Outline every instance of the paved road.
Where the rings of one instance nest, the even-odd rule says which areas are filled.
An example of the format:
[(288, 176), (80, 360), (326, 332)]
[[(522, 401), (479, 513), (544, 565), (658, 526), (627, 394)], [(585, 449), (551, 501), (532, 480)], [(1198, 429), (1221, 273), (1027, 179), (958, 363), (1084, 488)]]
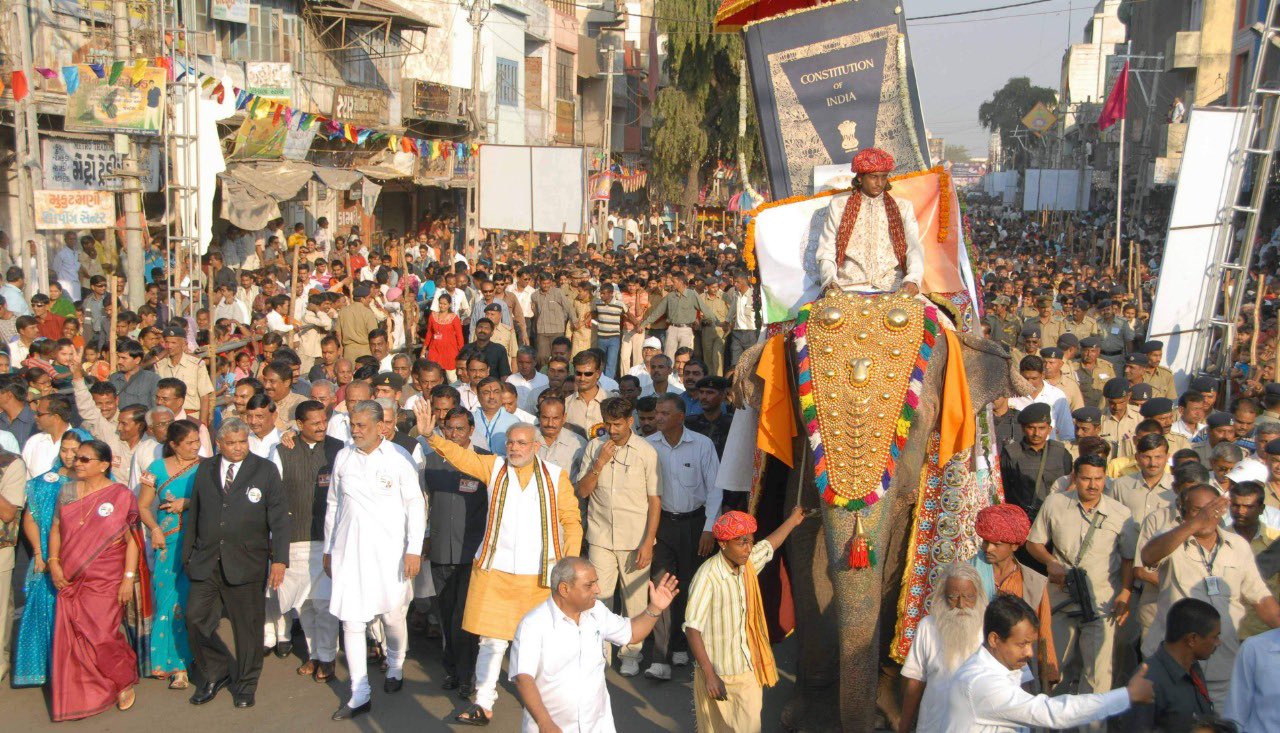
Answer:
[[(438, 641), (412, 634), (404, 689), (392, 697), (381, 692), (382, 674), (374, 667), (370, 674), (374, 692), (372, 713), (347, 723), (330, 722), (329, 717), (348, 695), (345, 665), (339, 661), (337, 680), (323, 686), (293, 673), (300, 660), (267, 658), (254, 709), (236, 710), (225, 690), (213, 702), (198, 708), (187, 704), (188, 692), (168, 691), (160, 680), (144, 680), (137, 689), (137, 704), (125, 714), (113, 709), (90, 719), (55, 725), (50, 722), (46, 694), (42, 689), (0, 689), (0, 729), (12, 733), (95, 731), (105, 733), (212, 733), (216, 731), (288, 731), (353, 730), (373, 732), (410, 731), (417, 733), (473, 730), (467, 726), (449, 723), (462, 706), (460, 699), (438, 688), (443, 676)], [(676, 680), (662, 684), (640, 677), (625, 679), (610, 669), (608, 679), (615, 722), (620, 733), (686, 732), (695, 730), (691, 693), (692, 667), (676, 668)], [(777, 686), (767, 691), (763, 717), (765, 731), (777, 731), (778, 710), (794, 682), (793, 644), (785, 643), (775, 648), (782, 678)], [(494, 723), (486, 729), (508, 733), (519, 731), (520, 708), (504, 675)], [(224, 621), (224, 639), (229, 630)]]

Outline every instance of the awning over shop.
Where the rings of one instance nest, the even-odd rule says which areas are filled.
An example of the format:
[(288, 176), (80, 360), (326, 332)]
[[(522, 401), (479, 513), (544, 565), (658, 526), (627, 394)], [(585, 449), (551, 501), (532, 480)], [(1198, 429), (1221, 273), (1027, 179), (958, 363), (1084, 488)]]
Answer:
[(295, 198), (305, 185), (313, 179), (332, 189), (348, 191), (365, 177), (360, 171), (316, 166), (306, 162), (281, 160), (228, 162), (226, 171), (219, 175), (222, 185), (221, 216), (235, 226), (250, 231), (264, 228), (268, 222), (280, 216), (279, 203)]

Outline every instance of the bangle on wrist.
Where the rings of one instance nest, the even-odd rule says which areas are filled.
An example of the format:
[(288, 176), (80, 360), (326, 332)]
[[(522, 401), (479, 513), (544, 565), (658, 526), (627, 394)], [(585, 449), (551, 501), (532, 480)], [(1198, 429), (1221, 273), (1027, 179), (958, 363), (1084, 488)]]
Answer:
[(660, 618), (662, 612), (654, 613), (650, 609), (647, 605), (643, 612), (646, 615), (653, 618)]
[(136, 573), (131, 571), (126, 571), (123, 576), (126, 579), (133, 579), (136, 577)]

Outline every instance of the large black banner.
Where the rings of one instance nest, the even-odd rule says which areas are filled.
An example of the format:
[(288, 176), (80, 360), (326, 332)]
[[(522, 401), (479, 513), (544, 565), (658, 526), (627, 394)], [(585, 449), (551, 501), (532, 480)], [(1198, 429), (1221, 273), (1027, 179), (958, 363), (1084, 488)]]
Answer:
[(750, 24), (744, 30), (749, 71), (759, 117), (765, 158), (774, 199), (812, 193), (813, 167), (849, 163), (859, 149), (876, 146), (894, 155), (898, 172), (916, 171), (930, 165), (905, 26), (901, 0), (845, 0)]

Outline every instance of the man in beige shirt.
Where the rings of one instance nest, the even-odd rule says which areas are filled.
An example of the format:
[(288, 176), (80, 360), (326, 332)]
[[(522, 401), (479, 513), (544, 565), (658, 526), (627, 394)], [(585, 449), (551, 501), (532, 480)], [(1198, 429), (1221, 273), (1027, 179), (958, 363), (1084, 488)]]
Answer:
[(1054, 345), (1040, 349), (1040, 355), (1044, 362), (1044, 378), (1046, 382), (1058, 388), (1066, 395), (1070, 407), (1073, 411), (1085, 406), (1085, 402), (1078, 383), (1072, 378), (1065, 375), (1062, 370), (1064, 362), (1062, 350)]
[[(10, 642), (14, 604), (12, 594), (12, 576), (15, 564), (15, 547), (20, 533), (21, 517), (26, 498), (26, 467), (20, 456), (0, 450), (0, 681), (9, 675), (9, 661), (11, 657)], [(41, 567), (47, 558), (37, 551), (34, 560)]]
[(722, 294), (720, 281), (712, 277), (707, 282), (701, 300), (704, 308), (701, 333), (701, 351), (703, 360), (707, 365), (709, 375), (723, 376), (725, 346), (730, 329), (728, 305)]
[(1133, 436), (1137, 426), (1143, 420), (1138, 410), (1130, 404), (1130, 385), (1122, 376), (1107, 381), (1102, 390), (1106, 408), (1102, 418), (1100, 435), (1112, 445), (1112, 458), (1126, 458), (1133, 456)]
[[(611, 609), (615, 593), (621, 591), (625, 616), (635, 616), (643, 611), (648, 600), (647, 587), (661, 508), (661, 486), (656, 449), (631, 431), (631, 402), (624, 398), (611, 396), (602, 403), (601, 410), (607, 435), (593, 439), (587, 445), (575, 483), (578, 496), (588, 500), (586, 536), (588, 555), (598, 574), (600, 600)], [(622, 646), (620, 674), (635, 677), (640, 671), (641, 643)]]
[(182, 409), (187, 413), (197, 416), (202, 424), (209, 425), (212, 418), (212, 403), (215, 390), (207, 368), (200, 358), (187, 353), (187, 333), (181, 326), (169, 326), (162, 331), (167, 354), (155, 363), (155, 370), (160, 378), (172, 378), (180, 380), (188, 386)]
[(292, 365), (284, 361), (273, 361), (265, 366), (262, 371), (262, 380), (264, 392), (275, 403), (276, 409), (274, 419), (274, 426), (283, 433), (294, 426), (295, 407), (307, 398), (292, 391), (293, 381)]
[(1162, 532), (1151, 521), (1144, 527), (1143, 535), (1151, 535), (1149, 540), (1140, 539), (1142, 565), (1159, 571), (1159, 590), (1156, 618), (1142, 640), (1143, 656), (1153, 654), (1164, 639), (1166, 613), (1173, 603), (1184, 598), (1196, 598), (1212, 605), (1219, 612), (1221, 622), (1220, 645), (1202, 667), (1210, 698), (1219, 710), (1225, 705), (1231, 674), (1240, 644), (1237, 630), (1244, 619), (1247, 607), (1252, 607), (1265, 625), (1274, 628), (1280, 625), (1280, 605), (1264, 583), (1247, 540), (1221, 528), (1220, 523), (1228, 508), (1230, 499), (1206, 484), (1190, 486), (1182, 495), (1179, 502), (1181, 522)]
[[(371, 354), (368, 335), (370, 331), (378, 328), (379, 320), (369, 305), (372, 298), (370, 285), (362, 283), (354, 287), (352, 302), (339, 311), (334, 326), (340, 337), (343, 350), (343, 357), (353, 362), (359, 357)], [(448, 368), (452, 365), (444, 365)]]
[[(1084, 455), (1076, 461), (1071, 490), (1047, 495), (1033, 525), (1026, 546), (1031, 555), (1045, 565), (1050, 584), (1049, 591), (1053, 614), (1053, 633), (1063, 685), (1079, 681), (1078, 693), (1105, 692), (1112, 687), (1112, 660), (1115, 631), (1128, 618), (1132, 579), (1133, 544), (1136, 533), (1128, 508), (1104, 494), (1106, 462), (1098, 455)], [(1091, 611), (1095, 618), (1084, 622), (1079, 607), (1063, 587), (1069, 567), (1078, 567), (1086, 573), (1095, 606)]]
[(595, 438), (602, 424), (601, 405), (611, 394), (599, 386), (603, 366), (597, 353), (593, 351), (584, 351), (574, 356), (572, 362), (572, 375), (576, 391), (565, 399), (565, 420), (570, 427), (589, 439)]

